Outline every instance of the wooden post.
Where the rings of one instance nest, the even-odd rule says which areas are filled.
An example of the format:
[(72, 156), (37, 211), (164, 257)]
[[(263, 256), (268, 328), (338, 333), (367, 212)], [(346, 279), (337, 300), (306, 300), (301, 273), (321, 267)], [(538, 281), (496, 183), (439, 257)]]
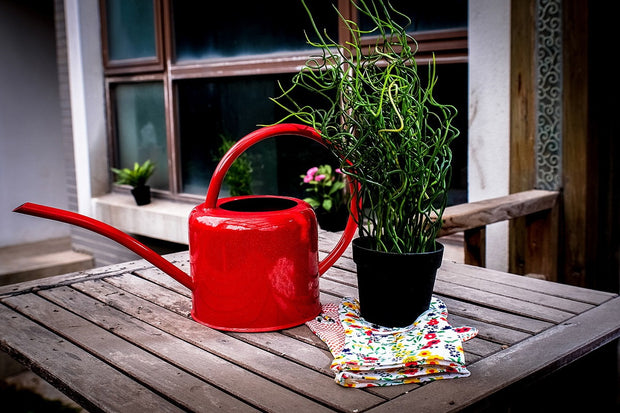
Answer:
[(464, 239), (465, 243), (464, 250), (464, 263), (481, 267), (486, 267), (486, 261), (485, 259), (486, 255), (486, 227), (476, 227), (478, 228), (469, 229), (464, 231)]

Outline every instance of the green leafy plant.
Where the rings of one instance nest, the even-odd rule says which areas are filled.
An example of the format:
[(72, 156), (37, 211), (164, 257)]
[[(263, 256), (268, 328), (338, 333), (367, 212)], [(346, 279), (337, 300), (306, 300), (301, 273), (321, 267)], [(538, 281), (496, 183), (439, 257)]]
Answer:
[(144, 186), (149, 178), (151, 177), (155, 169), (155, 164), (151, 160), (147, 160), (141, 165), (137, 162), (134, 163), (133, 169), (125, 168), (121, 169), (111, 168), (112, 172), (116, 174), (117, 178), (116, 183), (129, 185), (134, 188)]
[[(342, 162), (340, 169), (357, 183), (357, 196), (360, 201), (358, 222), (360, 235), (372, 237), (377, 250), (400, 253), (433, 251), (443, 212), (446, 205), (451, 172), (452, 154), (448, 144), (460, 133), (452, 124), (457, 112), (453, 106), (439, 104), (432, 95), (437, 81), (434, 57), (428, 68), (428, 78), (425, 82), (420, 78), (415, 57), (417, 44), (405, 31), (411, 20), (381, 0), (351, 0), (352, 4), (373, 23), (373, 30), (363, 31), (353, 22), (340, 15), (342, 23), (349, 31), (351, 40), (342, 46), (318, 28), (305, 2), (301, 0), (309, 15), (318, 41), (309, 43), (321, 52), (312, 57), (294, 77), (290, 89), (282, 88), (282, 95), (271, 100), (289, 112), (280, 122), (296, 119), (317, 129), (326, 140), (331, 150)], [(303, 106), (291, 96), (296, 87), (308, 90), (323, 98), (324, 107)], [(361, 36), (374, 36), (371, 44), (361, 42)], [(404, 20), (403, 26), (396, 19)]]
[(347, 206), (344, 204), (345, 198), (345, 183), (344, 176), (339, 169), (334, 169), (328, 164), (310, 168), (305, 175), (299, 175), (302, 179), (302, 185), (308, 186), (305, 189), (309, 196), (303, 200), (307, 202), (316, 210), (319, 211), (331, 212), (338, 209), (342, 206)]
[[(247, 153), (242, 153), (231, 165), (224, 178), (224, 182), (228, 185), (231, 196), (251, 195), (252, 193), (251, 185), (252, 177), (251, 175), (253, 171), (251, 161)], [(228, 137), (221, 135), (222, 143), (219, 148), (217, 160), (221, 159), (236, 142)]]

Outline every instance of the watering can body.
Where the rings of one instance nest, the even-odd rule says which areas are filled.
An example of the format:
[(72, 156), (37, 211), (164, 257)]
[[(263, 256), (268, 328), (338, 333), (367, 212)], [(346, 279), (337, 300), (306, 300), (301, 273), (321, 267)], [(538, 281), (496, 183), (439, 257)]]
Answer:
[(299, 199), (277, 196), (247, 196), (218, 199), (220, 189), (227, 170), (239, 155), (252, 145), (268, 138), (283, 135), (298, 135), (325, 144), (319, 134), (312, 128), (295, 124), (281, 124), (256, 130), (238, 141), (223, 157), (216, 168), (210, 183), (205, 202), (195, 207), (189, 215), (189, 236), (190, 276), (130, 236), (104, 223), (79, 214), (45, 206), (27, 203), (13, 211), (58, 220), (83, 227), (113, 239), (135, 252), (171, 276), (192, 291), (192, 318), (202, 324), (221, 330), (253, 332), (278, 330), (302, 324), (318, 315), (321, 308), (319, 298), (319, 277), (341, 256), (356, 232), (357, 201), (352, 183), (351, 215), (341, 238), (332, 251), (320, 262), (318, 255), (318, 233), (316, 217), (310, 205)]
[(189, 217), (190, 267), (194, 282), (192, 316), (195, 320), (217, 329), (248, 331), (259, 331), (280, 329), (302, 324), (320, 313), (319, 293), (318, 234), (316, 219), (311, 207), (303, 201), (292, 198), (248, 196), (218, 200), (217, 208), (210, 208), (202, 204), (194, 209)]

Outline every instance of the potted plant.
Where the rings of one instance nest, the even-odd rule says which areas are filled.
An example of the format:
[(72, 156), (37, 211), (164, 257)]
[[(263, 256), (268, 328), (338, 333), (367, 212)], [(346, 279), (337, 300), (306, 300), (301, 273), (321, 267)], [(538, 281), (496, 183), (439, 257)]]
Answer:
[(325, 164), (317, 167), (313, 167), (308, 170), (305, 175), (301, 175), (303, 185), (307, 186), (305, 190), (309, 196), (303, 199), (310, 204), (316, 213), (318, 222), (320, 227), (325, 230), (334, 232), (344, 230), (348, 217), (348, 207), (346, 201), (346, 192), (345, 177), (339, 168), (334, 169), (330, 164)]
[[(382, 0), (351, 0), (352, 5), (373, 24), (374, 30), (362, 31), (355, 22), (340, 17), (351, 38), (345, 45), (339, 44), (316, 25), (306, 4), (301, 0), (309, 15), (318, 41), (310, 42), (320, 53), (310, 59), (294, 77), (292, 86), (272, 101), (289, 112), (280, 122), (295, 119), (320, 131), (332, 152), (342, 161), (340, 169), (354, 181), (359, 201), (358, 212), (359, 237), (353, 241), (354, 259), (357, 265), (359, 298), (362, 316), (369, 321), (386, 326), (410, 325), (429, 306), (436, 272), (441, 263), (444, 247), (436, 241), (446, 203), (451, 173), (451, 151), (449, 145), (459, 132), (452, 124), (457, 110), (452, 106), (438, 103), (432, 95), (437, 81), (434, 57), (427, 67), (427, 80), (420, 77), (416, 60), (416, 42), (406, 31), (409, 19)], [(323, 97), (324, 107), (309, 107), (296, 102), (291, 92), (299, 87)], [(363, 44), (362, 35), (375, 40)]]
[(115, 183), (121, 185), (128, 185), (132, 186), (131, 192), (135, 200), (137, 205), (145, 205), (150, 203), (150, 186), (146, 185), (147, 180), (152, 176), (156, 165), (150, 160), (146, 160), (141, 166), (138, 162), (134, 162), (134, 169), (127, 168), (119, 169), (115, 168), (111, 168), (112, 172), (116, 175), (117, 179)]
[[(252, 195), (251, 183), (253, 170), (251, 161), (247, 153), (243, 153), (233, 162), (224, 178), (224, 182), (228, 185), (230, 196), (235, 196)], [(224, 135), (221, 135), (222, 142), (218, 150), (218, 156), (214, 159), (218, 161), (229, 151), (229, 149), (237, 142)]]

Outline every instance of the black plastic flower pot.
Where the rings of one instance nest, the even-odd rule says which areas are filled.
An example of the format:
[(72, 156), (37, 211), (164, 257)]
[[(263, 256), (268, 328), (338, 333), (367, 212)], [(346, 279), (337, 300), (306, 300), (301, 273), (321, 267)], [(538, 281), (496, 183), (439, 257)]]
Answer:
[(136, 204), (140, 206), (148, 204), (151, 202), (151, 197), (150, 186), (145, 185), (143, 186), (138, 186), (132, 189), (131, 192), (134, 197)]
[(378, 251), (372, 247), (374, 242), (372, 238), (362, 237), (353, 240), (353, 258), (357, 266), (358, 290), (361, 315), (366, 321), (386, 327), (403, 327), (412, 324), (417, 318), (421, 314), (429, 308), (436, 276), (437, 269), (441, 266), (444, 248), (442, 244), (436, 242), (436, 251), (421, 253), (407, 253), (403, 254)]
[(338, 209), (334, 211), (330, 212), (320, 211), (316, 213), (318, 223), (321, 229), (332, 232), (336, 232), (344, 230), (346, 226), (348, 220), (349, 212), (347, 206), (343, 206)]

